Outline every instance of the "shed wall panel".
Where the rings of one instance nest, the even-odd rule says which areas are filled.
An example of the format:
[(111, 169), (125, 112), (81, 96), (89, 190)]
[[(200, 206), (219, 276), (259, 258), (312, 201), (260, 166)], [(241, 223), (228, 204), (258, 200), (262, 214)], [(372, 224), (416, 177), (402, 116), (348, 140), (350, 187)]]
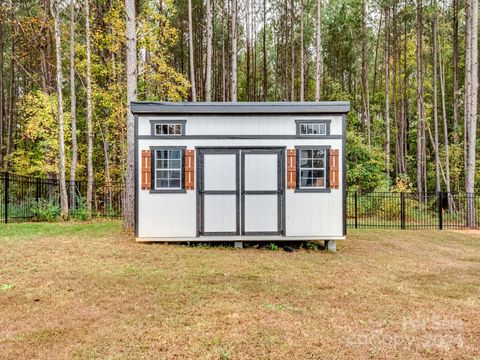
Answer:
[[(196, 192), (198, 184), (195, 184), (195, 190), (189, 190), (184, 193), (160, 194), (154, 194), (146, 190), (139, 190), (138, 205), (138, 237), (143, 238), (194, 238), (197, 233), (197, 196)], [(292, 189), (286, 190), (285, 221), (287, 238), (292, 237), (310, 236), (319, 238), (336, 236), (343, 237), (343, 211), (342, 202), (343, 184), (341, 180), (339, 189), (334, 189), (330, 192), (320, 193), (299, 193)], [(307, 138), (285, 139), (195, 139), (178, 137), (174, 139), (144, 139), (138, 140), (137, 162), (141, 165), (141, 151), (152, 146), (184, 146), (188, 149), (194, 149), (198, 147), (276, 147), (291, 149), (297, 146), (328, 145), (335, 149), (339, 149), (339, 168), (343, 169), (342, 139), (311, 139)], [(140, 117), (139, 124), (149, 123), (149, 119)], [(137, 181), (141, 185), (141, 171), (139, 171)], [(295, 130), (295, 124), (289, 133)], [(273, 132), (270, 128), (269, 133)], [(332, 125), (336, 122), (332, 121)]]
[(331, 120), (330, 129), (331, 135), (341, 135), (342, 131), (341, 116), (337, 115), (331, 116), (303, 116), (286, 115), (276, 116), (266, 115), (260, 116), (190, 116), (157, 116), (143, 115), (139, 117), (139, 135), (151, 135), (151, 127), (150, 120), (187, 120), (185, 131), (185, 135), (260, 135), (264, 134), (273, 135), (296, 135), (296, 125), (295, 120)]

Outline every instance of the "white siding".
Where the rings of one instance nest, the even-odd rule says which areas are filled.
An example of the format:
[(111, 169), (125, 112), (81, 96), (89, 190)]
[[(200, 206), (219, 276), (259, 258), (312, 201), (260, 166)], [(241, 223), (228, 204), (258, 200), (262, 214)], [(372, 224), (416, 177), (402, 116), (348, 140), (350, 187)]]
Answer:
[(138, 237), (196, 237), (196, 193), (192, 190), (185, 193), (166, 194), (162, 193), (151, 194), (148, 190), (139, 190), (138, 209)]
[(183, 116), (179, 117), (171, 116), (164, 116), (160, 117), (154, 116), (143, 116), (139, 117), (139, 124), (138, 135), (151, 135), (151, 129), (150, 120), (187, 120), (185, 131), (185, 135), (288, 135), (296, 135), (296, 125), (295, 120), (331, 120), (330, 130), (332, 135), (341, 135), (342, 131), (341, 116), (287, 116), (283, 115), (277, 116), (238, 116), (240, 115), (230, 116), (225, 115), (223, 116)]

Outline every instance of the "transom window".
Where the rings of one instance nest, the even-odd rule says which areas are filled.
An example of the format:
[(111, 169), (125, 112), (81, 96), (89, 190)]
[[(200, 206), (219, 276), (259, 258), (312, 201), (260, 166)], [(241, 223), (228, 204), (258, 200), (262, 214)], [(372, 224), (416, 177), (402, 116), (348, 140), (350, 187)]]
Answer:
[(299, 166), (300, 168), (299, 187), (302, 188), (322, 189), (326, 188), (326, 163), (327, 149), (301, 149), (300, 152)]
[(175, 124), (164, 123), (160, 124), (155, 124), (155, 135), (182, 135), (182, 124)]
[(325, 123), (300, 123), (300, 135), (327, 135), (327, 124)]
[(183, 151), (180, 149), (161, 149), (155, 151), (155, 189), (159, 190), (166, 189), (182, 189), (182, 173)]

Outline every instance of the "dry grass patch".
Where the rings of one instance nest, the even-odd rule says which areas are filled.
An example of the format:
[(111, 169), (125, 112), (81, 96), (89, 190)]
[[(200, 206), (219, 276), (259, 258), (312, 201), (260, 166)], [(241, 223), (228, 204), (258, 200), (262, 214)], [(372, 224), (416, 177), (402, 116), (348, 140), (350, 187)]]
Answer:
[(89, 224), (33, 224), (11, 225), (0, 228), (0, 357), (7, 359), (29, 358), (62, 359), (134, 359), (151, 358), (182, 359), (186, 358), (219, 359), (418, 358), (480, 358), (480, 235), (449, 231), (357, 231), (352, 233), (336, 254), (302, 250), (291, 253), (258, 249), (195, 248), (178, 245), (139, 244), (123, 233), (118, 222), (96, 222)]

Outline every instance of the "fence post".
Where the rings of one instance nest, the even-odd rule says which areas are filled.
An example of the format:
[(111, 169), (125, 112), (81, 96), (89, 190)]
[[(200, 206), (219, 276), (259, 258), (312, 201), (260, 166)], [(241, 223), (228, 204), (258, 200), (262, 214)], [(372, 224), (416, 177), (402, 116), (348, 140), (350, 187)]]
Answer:
[(40, 198), (40, 178), (36, 178), (36, 191), (35, 195), (36, 203), (38, 203)]
[(5, 173), (4, 192), (4, 223), (8, 223), (8, 214), (9, 190), (9, 173), (7, 172)]
[(439, 191), (437, 195), (438, 209), (438, 224), (439, 230), (442, 230), (443, 228), (443, 206), (442, 208), (443, 192), (441, 191)]
[(406, 193), (402, 192), (400, 194), (400, 201), (401, 199), (400, 205), (401, 209), (400, 207), (401, 213), (400, 211), (401, 221), (401, 229), (406, 229), (406, 219), (405, 204), (406, 206), (405, 198), (405, 194)]
[(355, 191), (354, 199), (354, 203), (355, 221), (355, 229), (359, 228), (358, 227), (358, 200), (357, 191)]

